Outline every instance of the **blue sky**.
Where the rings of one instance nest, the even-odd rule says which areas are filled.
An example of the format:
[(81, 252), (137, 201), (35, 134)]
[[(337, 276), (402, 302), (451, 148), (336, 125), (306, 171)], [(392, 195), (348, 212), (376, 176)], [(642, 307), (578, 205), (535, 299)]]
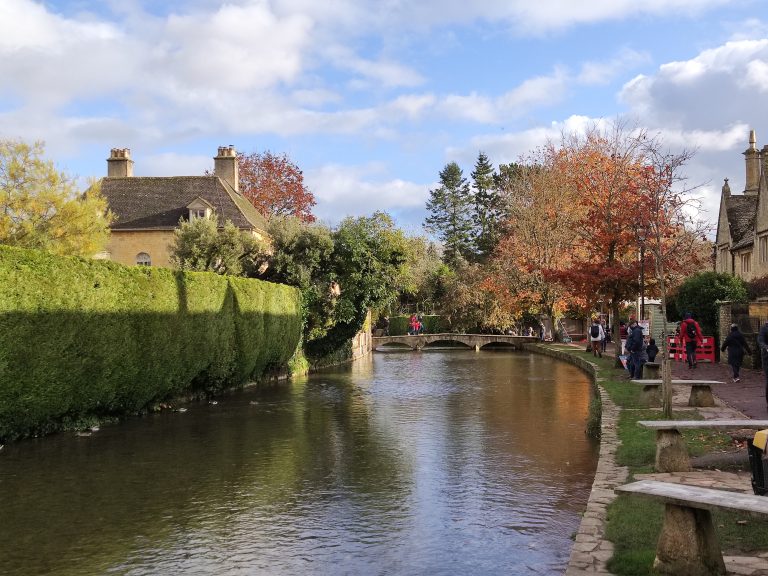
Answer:
[(410, 233), (421, 233), (425, 202), (446, 162), (457, 161), (468, 177), (480, 150), (495, 164), (512, 162), (551, 139), (557, 141), (563, 129), (579, 131), (589, 122), (624, 117), (659, 134), (670, 148), (695, 148), (698, 152), (686, 169), (690, 184), (696, 184), (708, 219), (715, 221), (723, 177), (729, 177), (733, 191), (744, 189), (743, 151), (747, 148), (749, 129), (756, 129), (759, 148), (768, 142), (768, 18), (765, 0), (474, 0), (230, 0), (226, 3), (212, 0), (0, 0), (0, 137), (45, 141), (47, 154), (63, 170), (82, 178), (104, 176), (110, 148), (131, 148), (136, 175), (194, 175), (211, 169), (217, 146), (230, 144), (247, 153), (266, 150), (287, 154), (304, 170), (306, 182), (318, 200), (315, 213), (331, 225), (346, 216), (386, 210)]

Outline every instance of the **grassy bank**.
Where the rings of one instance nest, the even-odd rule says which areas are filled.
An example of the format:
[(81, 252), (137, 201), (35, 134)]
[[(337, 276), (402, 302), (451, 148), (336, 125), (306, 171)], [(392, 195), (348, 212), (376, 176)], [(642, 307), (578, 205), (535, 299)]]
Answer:
[[(655, 453), (655, 432), (641, 427), (636, 423), (640, 420), (662, 419), (661, 410), (645, 407), (641, 398), (641, 387), (630, 384), (625, 371), (614, 367), (614, 357), (595, 358), (583, 349), (564, 346), (556, 347), (573, 357), (591, 362), (595, 367), (595, 378), (621, 410), (618, 428), (620, 444), (616, 454), (616, 464), (628, 467), (629, 475), (628, 482), (635, 480), (636, 475), (653, 472)], [(609, 571), (620, 576), (636, 576), (654, 574), (652, 567), (663, 515), (663, 505), (633, 498), (628, 495), (621, 495), (609, 505), (605, 537), (614, 543), (614, 555), (608, 565)], [(713, 517), (723, 553), (727, 555), (747, 554), (768, 549), (768, 521), (752, 518), (745, 514), (717, 512)], [(691, 456), (695, 456), (738, 449), (728, 435), (718, 432), (699, 430), (690, 430), (683, 433)], [(697, 419), (702, 417), (692, 408), (677, 408), (674, 414), (674, 419)]]

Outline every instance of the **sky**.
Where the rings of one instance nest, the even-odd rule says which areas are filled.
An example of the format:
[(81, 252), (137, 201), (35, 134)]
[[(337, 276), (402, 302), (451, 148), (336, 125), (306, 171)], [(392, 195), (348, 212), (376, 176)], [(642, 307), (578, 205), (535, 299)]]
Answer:
[(768, 4), (767, 0), (322, 0), (0, 0), (0, 137), (45, 142), (46, 155), (61, 170), (80, 179), (105, 176), (110, 148), (130, 148), (136, 176), (199, 175), (212, 168), (218, 146), (231, 145), (245, 153), (268, 151), (286, 155), (300, 167), (317, 201), (314, 213), (326, 224), (384, 209), (408, 233), (421, 235), (427, 199), (446, 163), (456, 161), (468, 179), (480, 151), (495, 165), (517, 161), (549, 140), (557, 142), (563, 131), (578, 132), (591, 123), (623, 119), (657, 134), (671, 150), (693, 149), (697, 152), (684, 170), (704, 209), (703, 217), (716, 225), (721, 186), (727, 176), (734, 193), (744, 190), (744, 157), (750, 129), (756, 129), (758, 148), (768, 143)]

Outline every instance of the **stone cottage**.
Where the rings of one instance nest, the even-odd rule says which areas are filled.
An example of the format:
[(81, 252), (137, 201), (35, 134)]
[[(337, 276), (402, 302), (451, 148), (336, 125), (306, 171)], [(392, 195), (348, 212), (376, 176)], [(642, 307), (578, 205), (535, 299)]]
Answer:
[(744, 152), (746, 168), (746, 184), (742, 194), (732, 194), (726, 177), (722, 190), (717, 229), (715, 264), (716, 271), (734, 274), (746, 280), (768, 275), (768, 145), (763, 146), (762, 150), (757, 150), (755, 131), (751, 130), (749, 137), (749, 148)]
[(261, 238), (266, 238), (266, 219), (239, 191), (237, 156), (233, 146), (218, 147), (218, 153), (214, 158), (214, 175), (158, 177), (134, 177), (130, 149), (112, 149), (108, 161), (108, 176), (101, 181), (101, 190), (115, 218), (106, 252), (99, 256), (122, 264), (170, 267), (170, 249), (176, 229), (181, 221), (217, 216), (220, 227), (228, 220), (240, 229)]

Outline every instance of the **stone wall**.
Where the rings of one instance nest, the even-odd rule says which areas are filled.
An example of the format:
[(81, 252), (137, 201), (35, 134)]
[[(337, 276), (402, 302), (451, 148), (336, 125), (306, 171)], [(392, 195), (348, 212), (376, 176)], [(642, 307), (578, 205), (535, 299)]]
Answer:
[(125, 232), (112, 230), (107, 248), (110, 260), (126, 265), (132, 266), (137, 264), (137, 255), (142, 252), (149, 254), (152, 266), (170, 268), (170, 246), (175, 238), (172, 230), (144, 231), (135, 231)]

